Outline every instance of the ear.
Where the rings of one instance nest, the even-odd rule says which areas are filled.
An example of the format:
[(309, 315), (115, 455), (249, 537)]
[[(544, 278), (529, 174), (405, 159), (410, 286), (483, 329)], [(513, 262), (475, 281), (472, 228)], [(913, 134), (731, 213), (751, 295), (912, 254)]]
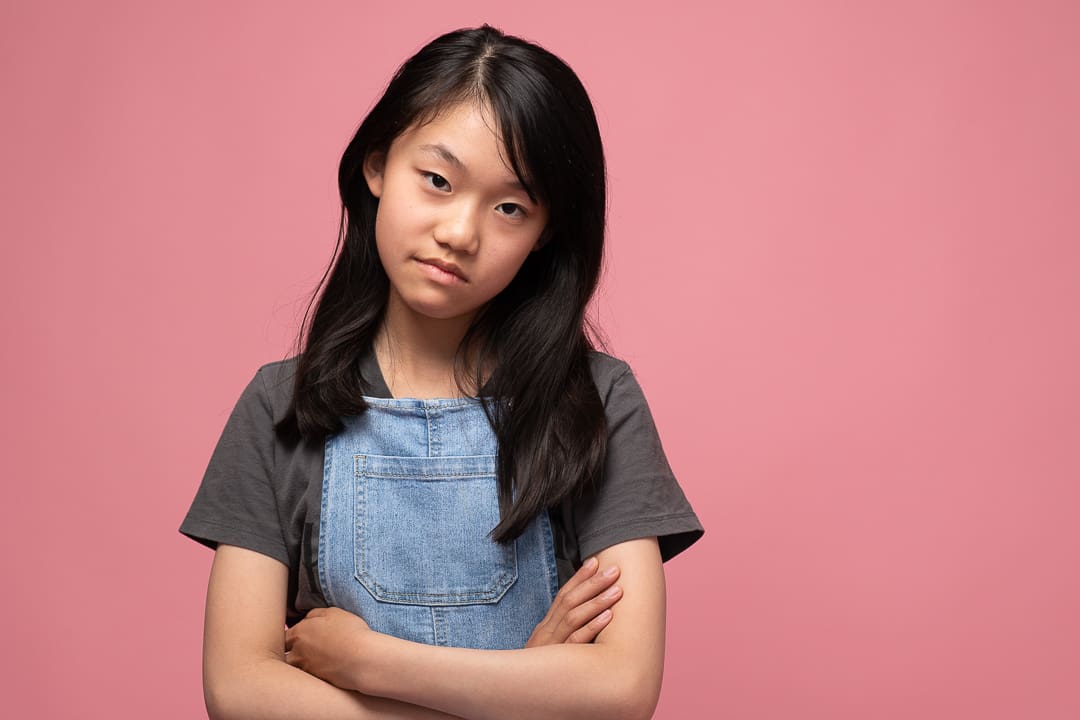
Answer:
[(551, 233), (550, 225), (546, 225), (544, 229), (541, 233), (531, 251), (531, 252), (535, 252), (541, 249), (546, 245), (547, 245), (550, 239)]
[(383, 190), (384, 176), (386, 160), (386, 151), (371, 151), (366, 155), (363, 165), (363, 172), (370, 191), (376, 198), (380, 198)]

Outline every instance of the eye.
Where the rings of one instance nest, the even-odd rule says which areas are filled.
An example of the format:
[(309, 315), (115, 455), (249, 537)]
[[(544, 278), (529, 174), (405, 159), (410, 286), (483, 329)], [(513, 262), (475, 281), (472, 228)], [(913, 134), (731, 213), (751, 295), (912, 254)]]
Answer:
[(513, 218), (520, 218), (525, 217), (527, 213), (523, 207), (515, 203), (502, 203), (495, 207), (500, 213)]
[(446, 192), (450, 190), (450, 183), (443, 177), (435, 173), (424, 171), (419, 172), (427, 181), (431, 187), (442, 192)]

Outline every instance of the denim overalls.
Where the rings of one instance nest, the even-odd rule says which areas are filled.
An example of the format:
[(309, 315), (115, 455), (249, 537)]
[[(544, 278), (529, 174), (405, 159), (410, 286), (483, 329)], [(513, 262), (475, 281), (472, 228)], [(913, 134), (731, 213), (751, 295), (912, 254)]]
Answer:
[(559, 587), (548, 513), (540, 513), (514, 542), (505, 547), (490, 540), (487, 533), (499, 523), (496, 477), (496, 440), (480, 401), (474, 398), (417, 400), (364, 397), (369, 409), (359, 415), (344, 418), (344, 430), (326, 439), (318, 554), (319, 578), (327, 603), (358, 614), (376, 631), (427, 644), (494, 649), (522, 648), (537, 623), (544, 617)]

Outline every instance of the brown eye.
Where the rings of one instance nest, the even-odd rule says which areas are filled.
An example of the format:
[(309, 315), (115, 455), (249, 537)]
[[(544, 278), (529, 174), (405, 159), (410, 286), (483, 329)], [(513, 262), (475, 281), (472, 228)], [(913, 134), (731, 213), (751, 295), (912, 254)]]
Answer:
[(426, 178), (428, 182), (433, 188), (444, 192), (450, 190), (450, 184), (446, 179), (436, 173), (426, 172), (421, 172), (421, 175)]
[(503, 203), (498, 205), (496, 209), (503, 214), (509, 217), (524, 217), (526, 213), (523, 207), (514, 203)]

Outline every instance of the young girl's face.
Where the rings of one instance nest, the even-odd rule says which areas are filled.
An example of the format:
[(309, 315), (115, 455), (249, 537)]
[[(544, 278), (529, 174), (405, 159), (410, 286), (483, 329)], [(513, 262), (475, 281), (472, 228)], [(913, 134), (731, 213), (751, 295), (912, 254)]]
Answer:
[(391, 303), (398, 299), (412, 312), (434, 319), (468, 318), (509, 284), (531, 251), (538, 249), (540, 237), (547, 221), (547, 209), (531, 200), (507, 162), (504, 145), (492, 129), (498, 126), (490, 109), (474, 102), (461, 102), (427, 124), (407, 130), (393, 141), (387, 153), (371, 153), (363, 165), (370, 192), (379, 199), (375, 228), (378, 253), (391, 285)]

